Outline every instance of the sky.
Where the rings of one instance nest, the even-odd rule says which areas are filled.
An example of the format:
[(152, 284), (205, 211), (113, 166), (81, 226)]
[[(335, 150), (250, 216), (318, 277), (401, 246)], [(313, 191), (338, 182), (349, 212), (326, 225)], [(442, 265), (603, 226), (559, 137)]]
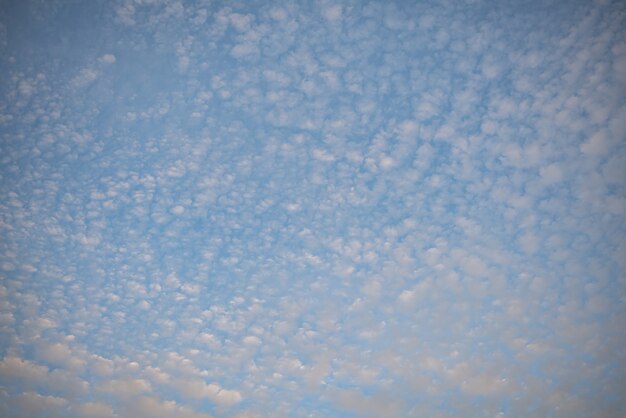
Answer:
[(620, 0), (315, 1), (5, 0), (0, 7), (0, 417), (163, 418), (260, 417), (626, 417), (626, 5)]

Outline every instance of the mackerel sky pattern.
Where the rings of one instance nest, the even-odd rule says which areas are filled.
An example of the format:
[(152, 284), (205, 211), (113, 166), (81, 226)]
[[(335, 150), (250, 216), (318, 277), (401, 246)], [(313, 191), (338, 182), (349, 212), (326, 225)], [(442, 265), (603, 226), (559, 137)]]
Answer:
[(626, 417), (626, 3), (622, 1), (505, 0), (431, 1), (315, 1), (7, 0), (0, 4), (0, 413), (7, 417), (523, 417)]

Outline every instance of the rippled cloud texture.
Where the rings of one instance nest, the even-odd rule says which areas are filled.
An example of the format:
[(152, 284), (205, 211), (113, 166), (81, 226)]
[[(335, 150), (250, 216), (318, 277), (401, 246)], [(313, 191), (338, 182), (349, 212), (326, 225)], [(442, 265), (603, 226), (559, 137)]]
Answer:
[(626, 221), (626, 3), (619, 1), (275, 1), (15, 1), (0, 5), (0, 415), (10, 417), (489, 417), (493, 416), (614, 417), (626, 415)]

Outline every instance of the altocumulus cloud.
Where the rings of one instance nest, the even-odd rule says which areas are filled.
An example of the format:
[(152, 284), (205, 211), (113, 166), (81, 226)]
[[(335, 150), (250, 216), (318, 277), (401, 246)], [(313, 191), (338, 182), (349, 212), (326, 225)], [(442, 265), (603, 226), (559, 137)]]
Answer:
[(268, 2), (99, 0), (81, 1), (2, 1), (0, 22), (0, 415), (15, 417), (347, 417), (624, 416), (626, 292), (626, 6), (621, 1), (497, 1), (447, 2), (325, 1)]

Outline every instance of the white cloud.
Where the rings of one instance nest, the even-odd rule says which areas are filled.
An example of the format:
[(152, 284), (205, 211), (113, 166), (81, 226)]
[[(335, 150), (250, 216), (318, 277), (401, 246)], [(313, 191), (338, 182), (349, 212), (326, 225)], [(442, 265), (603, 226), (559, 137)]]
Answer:
[(125, 4), (119, 6), (116, 10), (117, 17), (118, 21), (126, 25), (132, 26), (136, 23), (134, 19), (135, 9), (134, 5), (130, 2), (126, 2)]
[(182, 379), (174, 382), (173, 385), (183, 396), (198, 399), (205, 398), (209, 399), (220, 407), (230, 407), (242, 401), (243, 398), (239, 391), (225, 389), (214, 383), (208, 384), (201, 380), (197, 379)]
[(324, 9), (323, 14), (326, 19), (330, 21), (337, 21), (341, 19), (342, 15), (342, 6), (340, 5), (331, 5), (333, 6), (329, 6)]
[(75, 88), (81, 88), (86, 86), (92, 83), (97, 79), (99, 75), (98, 71), (91, 68), (85, 68), (78, 73), (71, 81), (70, 84)]
[(148, 393), (152, 391), (152, 387), (148, 381), (143, 379), (136, 379), (128, 378), (126, 379), (111, 379), (99, 385), (98, 389), (103, 392), (112, 394), (119, 398), (130, 397), (144, 393)]
[(116, 58), (115, 55), (111, 54), (105, 54), (101, 56), (99, 60), (103, 63), (108, 64), (113, 64), (116, 62)]
[(93, 356), (90, 367), (93, 373), (94, 373), (98, 376), (111, 376), (114, 371), (114, 363), (109, 359), (103, 358), (99, 356)]
[(5, 402), (0, 403), (0, 412), (16, 418), (24, 418), (38, 416), (44, 416), (52, 418), (66, 416), (67, 412), (65, 409), (69, 403), (65, 399), (57, 397), (43, 395), (33, 392), (26, 392), (10, 398)]
[(591, 156), (602, 156), (606, 154), (609, 149), (608, 134), (606, 130), (601, 130), (592, 135), (592, 136), (581, 145), (581, 150), (582, 152)]
[(258, 346), (262, 343), (260, 338), (256, 336), (251, 336), (251, 335), (243, 338), (242, 342), (246, 345), (253, 346)]
[(172, 207), (171, 212), (176, 215), (182, 215), (185, 211), (185, 210), (184, 206), (179, 205), (175, 205), (177, 206)]
[(80, 417), (89, 418), (114, 418), (120, 415), (115, 414), (112, 407), (108, 404), (101, 402), (88, 402), (83, 404), (72, 406), (72, 412)]
[(30, 96), (35, 92), (35, 88), (33, 84), (27, 80), (21, 80), (18, 86), (18, 90), (22, 95), (26, 96)]
[[(468, 26), (466, 10), (427, 2), (371, 2), (358, 7), (324, 0), (309, 10), (298, 2), (264, 5), (125, 0), (88, 16), (88, 25), (73, 25), (74, 16), (64, 16), (72, 39), (53, 46), (10, 23), (0, 114), (3, 128), (0, 217), (0, 328), (5, 358), (0, 361), (0, 416), (121, 416), (310, 416), (341, 416), (554, 415), (558, 405), (562, 415), (625, 415), (618, 388), (624, 373), (608, 366), (624, 361), (620, 306), (624, 285), (624, 136), (626, 116), (622, 89), (625, 46), (616, 3), (591, 2), (516, 13), (487, 13)], [(58, 7), (51, 4), (24, 12), (59, 40)], [(96, 34), (103, 39), (98, 46), (72, 40)], [(19, 48), (18, 39), (28, 40), (29, 49)]]
[(5, 357), (0, 364), (0, 376), (7, 378), (19, 380), (23, 380), (31, 384), (44, 381), (47, 377), (48, 371), (47, 367), (35, 364), (27, 360), (23, 360), (18, 357)]
[(244, 43), (238, 44), (233, 47), (230, 52), (233, 57), (237, 58), (241, 58), (258, 53), (258, 47), (256, 44), (249, 42), (251, 43)]
[(38, 357), (45, 361), (55, 365), (59, 365), (74, 370), (81, 370), (85, 365), (85, 360), (73, 353), (69, 345), (62, 343), (51, 343), (53, 344), (40, 343), (37, 347), (37, 351)]
[(508, 380), (504, 378), (496, 376), (484, 375), (479, 375), (477, 376), (472, 376), (465, 380), (461, 386), (462, 390), (472, 395), (487, 396), (495, 396), (504, 393), (510, 393), (512, 388)]
[(534, 254), (538, 250), (540, 242), (537, 236), (531, 232), (527, 232), (520, 236), (518, 240), (524, 251), (530, 254)]
[(250, 30), (252, 22), (254, 21), (254, 16), (249, 14), (244, 15), (237, 13), (232, 13), (229, 17), (231, 23), (235, 29), (241, 32), (246, 32)]
[(201, 291), (201, 286), (197, 284), (187, 283), (186, 283), (181, 286), (181, 290), (189, 295), (198, 295)]
[(80, 378), (73, 373), (63, 370), (57, 369), (50, 372), (47, 380), (47, 384), (50, 388), (53, 391), (61, 393), (67, 398), (74, 398), (85, 395), (89, 393), (89, 386), (88, 382)]
[(540, 169), (540, 174), (542, 179), (545, 184), (552, 184), (557, 183), (563, 180), (563, 174), (559, 164), (554, 163)]

